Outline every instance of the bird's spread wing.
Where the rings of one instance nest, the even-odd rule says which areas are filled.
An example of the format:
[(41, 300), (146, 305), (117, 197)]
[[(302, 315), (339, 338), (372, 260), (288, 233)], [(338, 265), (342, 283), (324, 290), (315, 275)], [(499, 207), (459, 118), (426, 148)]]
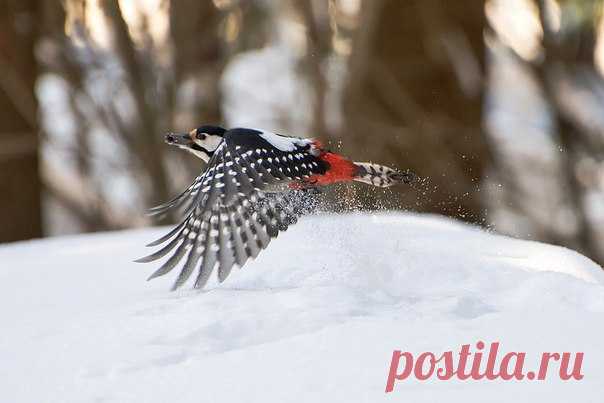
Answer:
[(292, 180), (302, 180), (314, 174), (325, 172), (325, 167), (307, 149), (295, 147), (290, 150), (282, 150), (260, 144), (250, 144), (244, 136), (227, 136), (216, 150), (205, 171), (182, 193), (174, 199), (151, 210), (151, 214), (163, 214), (173, 208), (182, 207), (185, 219), (170, 232), (148, 246), (167, 244), (153, 254), (137, 261), (150, 262), (171, 254), (167, 261), (151, 275), (150, 279), (170, 272), (186, 257), (185, 262), (172, 289), (178, 288), (187, 281), (198, 267), (195, 288), (203, 288), (216, 265), (218, 268), (218, 279), (222, 282), (229, 274), (234, 265), (243, 266), (248, 259), (256, 257), (280, 231), (284, 231), (313, 205), (313, 198), (303, 190), (287, 190), (287, 183)]

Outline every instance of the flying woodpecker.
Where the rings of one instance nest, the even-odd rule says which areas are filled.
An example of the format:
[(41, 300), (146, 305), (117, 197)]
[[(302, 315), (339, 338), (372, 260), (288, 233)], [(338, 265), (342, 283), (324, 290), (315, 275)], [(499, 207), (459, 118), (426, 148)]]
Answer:
[(173, 290), (184, 284), (197, 268), (194, 288), (203, 288), (214, 269), (218, 267), (218, 281), (224, 281), (234, 266), (242, 267), (250, 258), (255, 258), (279, 233), (295, 223), (305, 210), (296, 205), (300, 195), (318, 187), (341, 182), (357, 181), (380, 187), (387, 187), (400, 183), (410, 183), (414, 178), (413, 174), (366, 162), (353, 162), (342, 156), (327, 150), (317, 140), (291, 137), (260, 130), (245, 128), (226, 129), (218, 126), (205, 125), (186, 133), (170, 133), (165, 136), (166, 143), (188, 151), (206, 162), (205, 169), (183, 193), (166, 203), (151, 209), (150, 214), (162, 214), (173, 208), (182, 207), (185, 218), (170, 232), (147, 246), (166, 245), (154, 253), (136, 261), (141, 262), (155, 261), (171, 253), (169, 259), (148, 278), (150, 279), (169, 273), (186, 256), (185, 262), (173, 286)]

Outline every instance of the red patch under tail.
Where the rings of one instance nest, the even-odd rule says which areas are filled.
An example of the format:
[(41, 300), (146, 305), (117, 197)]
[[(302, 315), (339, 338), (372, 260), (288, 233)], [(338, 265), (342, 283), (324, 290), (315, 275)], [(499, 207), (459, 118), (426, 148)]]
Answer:
[(322, 175), (314, 175), (309, 178), (308, 181), (318, 185), (326, 185), (339, 182), (352, 181), (356, 176), (359, 168), (351, 161), (337, 154), (330, 152), (323, 152), (318, 158), (326, 162), (329, 166), (328, 170)]

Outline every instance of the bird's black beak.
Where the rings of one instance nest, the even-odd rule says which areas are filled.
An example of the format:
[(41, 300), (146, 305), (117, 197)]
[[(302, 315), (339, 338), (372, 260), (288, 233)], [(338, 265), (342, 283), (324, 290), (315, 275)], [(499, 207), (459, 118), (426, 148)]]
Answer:
[(193, 143), (190, 133), (169, 133), (165, 135), (165, 141), (167, 144), (179, 146), (191, 146)]

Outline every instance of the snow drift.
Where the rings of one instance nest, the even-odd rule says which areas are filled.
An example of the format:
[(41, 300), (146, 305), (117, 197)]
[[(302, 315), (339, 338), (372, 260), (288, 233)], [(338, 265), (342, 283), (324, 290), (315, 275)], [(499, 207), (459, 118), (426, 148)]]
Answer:
[[(604, 372), (604, 272), (596, 264), (572, 250), (499, 236), (443, 218), (405, 214), (306, 217), (276, 240), (257, 259), (219, 285), (214, 282), (203, 292), (187, 289), (169, 293), (173, 277), (144, 282), (156, 266), (131, 263), (147, 251), (142, 245), (165, 233), (165, 228), (27, 242), (0, 247), (0, 315), (4, 329), (0, 333), (0, 402), (131, 402), (284, 402), (469, 401), (599, 401), (603, 388), (600, 375)], [(390, 395), (383, 392), (393, 349), (415, 352), (458, 350), (460, 345), (474, 343), (499, 341), (505, 351), (527, 351), (527, 366), (544, 351), (585, 352), (582, 381), (562, 381), (551, 376), (545, 381), (400, 381)]]

